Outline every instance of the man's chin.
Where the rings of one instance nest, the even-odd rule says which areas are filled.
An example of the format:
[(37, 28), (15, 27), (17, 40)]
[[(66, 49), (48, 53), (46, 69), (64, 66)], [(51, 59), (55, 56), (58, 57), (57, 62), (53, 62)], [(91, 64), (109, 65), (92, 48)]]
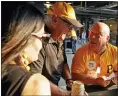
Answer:
[(98, 50), (97, 44), (91, 44), (91, 49), (95, 51)]
[(90, 43), (90, 44), (92, 48), (97, 46), (97, 44), (95, 43)]

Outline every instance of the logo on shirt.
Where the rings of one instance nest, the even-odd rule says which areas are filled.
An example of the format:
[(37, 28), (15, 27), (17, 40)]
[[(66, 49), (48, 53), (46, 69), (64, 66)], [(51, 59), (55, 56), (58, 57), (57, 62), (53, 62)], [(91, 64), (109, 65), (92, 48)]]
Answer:
[(88, 64), (88, 66), (87, 66), (89, 70), (92, 70), (96, 68), (96, 62), (92, 61), (89, 61)]

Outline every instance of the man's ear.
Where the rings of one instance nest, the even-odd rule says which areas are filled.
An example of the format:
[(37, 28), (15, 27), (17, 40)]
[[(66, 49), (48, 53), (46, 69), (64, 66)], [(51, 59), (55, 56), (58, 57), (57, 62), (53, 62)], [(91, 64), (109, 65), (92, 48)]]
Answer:
[(58, 20), (58, 19), (57, 15), (53, 15), (52, 18), (53, 23), (56, 24)]
[(110, 39), (110, 36), (107, 36), (107, 41), (111, 40)]

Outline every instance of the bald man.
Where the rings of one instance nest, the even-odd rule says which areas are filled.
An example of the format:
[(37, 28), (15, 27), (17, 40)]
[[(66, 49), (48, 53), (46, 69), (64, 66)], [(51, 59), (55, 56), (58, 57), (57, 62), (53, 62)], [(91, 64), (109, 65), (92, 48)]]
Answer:
[[(98, 23), (93, 24), (89, 33), (89, 40), (88, 44), (85, 45), (77, 50), (74, 56), (72, 61), (72, 65), (71, 69), (72, 75), (73, 80), (79, 80), (83, 82), (85, 83), (83, 84), (88, 84), (99, 85), (105, 87), (113, 80), (117, 80), (116, 75), (117, 74), (116, 72), (118, 71), (117, 52), (117, 47), (114, 46), (109, 43), (108, 42), (110, 38), (110, 30), (108, 26), (104, 23), (100, 22), (96, 22)], [(111, 74), (113, 74), (112, 77), (114, 76), (116, 76), (115, 78), (116, 79), (112, 78), (111, 79)]]

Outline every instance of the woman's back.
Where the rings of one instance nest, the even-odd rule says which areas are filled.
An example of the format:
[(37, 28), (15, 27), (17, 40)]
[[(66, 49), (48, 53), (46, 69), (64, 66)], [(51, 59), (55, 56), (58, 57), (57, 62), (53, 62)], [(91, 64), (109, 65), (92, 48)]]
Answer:
[[(47, 81), (45, 77), (40, 74), (36, 73), (38, 74), (32, 74), (24, 69), (25, 68), (22, 68), (16, 65), (7, 64), (5, 65), (5, 64), (1, 66), (4, 67), (4, 72), (2, 74), (2, 96), (14, 96), (29, 95), (51, 95), (49, 90), (50, 90), (50, 86), (48, 86), (46, 85), (49, 85), (49, 81), (48, 80)], [(44, 87), (45, 85), (46, 87), (45, 90), (45, 92), (42, 87)]]
[(2, 96), (20, 96), (23, 89), (28, 79), (30, 78), (31, 74), (32, 73), (30, 73), (24, 69), (16, 65), (12, 64), (5, 64), (3, 65), (2, 66), (2, 70), (4, 70), (2, 73), (2, 89), (1, 93), (2, 91)]

